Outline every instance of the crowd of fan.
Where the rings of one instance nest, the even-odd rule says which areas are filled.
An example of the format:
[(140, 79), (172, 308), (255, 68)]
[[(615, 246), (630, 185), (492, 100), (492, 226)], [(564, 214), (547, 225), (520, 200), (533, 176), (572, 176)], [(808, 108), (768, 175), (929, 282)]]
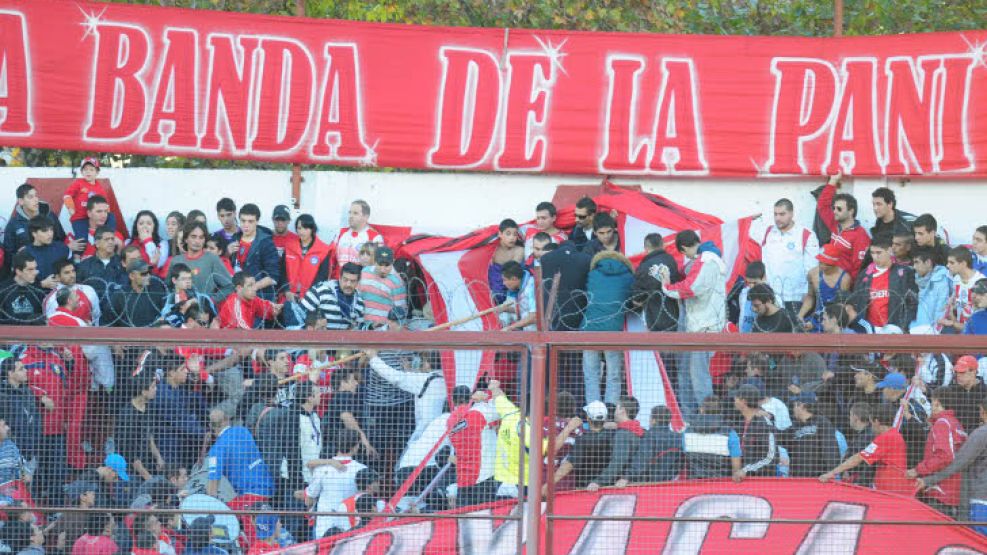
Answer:
[[(531, 424), (518, 406), (525, 376), (517, 356), (500, 352), (476, 388), (455, 387), (450, 397), (437, 353), (367, 350), (361, 359), (336, 367), (341, 350), (250, 349), (31, 344), (13, 345), (0, 367), (0, 483), (21, 480), (36, 501), (55, 506), (170, 509), (197, 492), (221, 498), (230, 508), (268, 510), (272, 515), (243, 520), (245, 547), (256, 553), (366, 525), (366, 517), (322, 514), (311, 520), (277, 511), (360, 512), (437, 510), (518, 497), (526, 483)], [(974, 356), (808, 353), (661, 353), (687, 425), (681, 433), (670, 410), (656, 406), (645, 418), (624, 382), (624, 352), (589, 350), (562, 354), (557, 414), (540, 423), (558, 455), (545, 468), (559, 488), (587, 488), (705, 477), (785, 476), (843, 480), (922, 498), (945, 512), (987, 520), (987, 461), (978, 428), (987, 413), (982, 369)], [(856, 221), (857, 204), (835, 178), (819, 190), (816, 232), (794, 222), (792, 202), (782, 198), (774, 205), (774, 222), (750, 234), (762, 253), (734, 284), (716, 246), (686, 229), (668, 246), (657, 232), (646, 236), (637, 266), (624, 255), (642, 248), (621, 243), (616, 214), (600, 212), (589, 197), (578, 201), (572, 230), (557, 229), (555, 206), (538, 204), (532, 226), (504, 219), (496, 235), (487, 283), (504, 331), (538, 329), (537, 294), (545, 294), (548, 329), (564, 331), (623, 331), (627, 317), (640, 317), (651, 332), (987, 333), (987, 226), (976, 229), (972, 246), (947, 246), (932, 215), (914, 217), (897, 209), (893, 192), (882, 187), (872, 193), (876, 223), (869, 233)], [(356, 200), (349, 209), (349, 225), (327, 243), (308, 213), (294, 219), (285, 205), (274, 208), (271, 228), (264, 227), (258, 206), (221, 199), (215, 209), (222, 227), (210, 232), (202, 211), (168, 213), (163, 231), (152, 210), (136, 213), (128, 239), (118, 232), (98, 176), (98, 161), (88, 158), (65, 198), (73, 229), (67, 233), (31, 184), (22, 185), (2, 243), (9, 278), (0, 285), (0, 324), (17, 325), (323, 330), (428, 328), (429, 296), (409, 261), (399, 260), (371, 225), (369, 204)], [(14, 551), (107, 552), (106, 542), (140, 553), (208, 553), (210, 522), (181, 523), (166, 517), (67, 512), (45, 528), (29, 511), (14, 512), (1, 536)], [(403, 485), (409, 486), (392, 507), (385, 501)], [(960, 469), (971, 485), (960, 495)]]

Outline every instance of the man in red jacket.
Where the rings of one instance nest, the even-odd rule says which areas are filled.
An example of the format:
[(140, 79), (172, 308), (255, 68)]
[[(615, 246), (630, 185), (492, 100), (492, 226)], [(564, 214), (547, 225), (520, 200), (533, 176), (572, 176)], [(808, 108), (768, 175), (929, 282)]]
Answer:
[[(955, 400), (955, 392), (945, 387), (934, 389), (931, 395), (931, 405), (930, 430), (926, 441), (923, 459), (912, 469), (908, 470), (906, 476), (911, 479), (927, 476), (941, 471), (953, 462), (956, 453), (967, 438), (967, 434), (954, 414)], [(957, 473), (924, 492), (930, 499), (932, 506), (954, 517), (959, 504), (962, 482), (961, 474)]]
[(272, 303), (257, 296), (255, 277), (241, 271), (235, 274), (232, 279), (234, 290), (221, 305), (219, 312), (220, 326), (225, 329), (255, 329), (257, 317), (267, 320), (274, 319), (281, 311), (282, 305)]
[(855, 280), (870, 244), (870, 238), (867, 232), (856, 219), (857, 213), (857, 203), (855, 198), (851, 195), (844, 193), (837, 194), (840, 184), (841, 174), (830, 177), (830, 178), (817, 200), (817, 211), (820, 217), (832, 234), (830, 243), (839, 247), (840, 256), (837, 265), (848, 272), (851, 276), (851, 280)]
[(21, 355), (21, 361), (27, 369), (29, 386), (41, 408), (42, 420), (42, 431), (38, 478), (40, 490), (53, 499), (61, 499), (61, 489), (66, 477), (66, 421), (69, 414), (69, 406), (70, 370), (62, 355), (71, 357), (71, 352), (66, 349), (62, 351), (51, 345), (30, 345)]

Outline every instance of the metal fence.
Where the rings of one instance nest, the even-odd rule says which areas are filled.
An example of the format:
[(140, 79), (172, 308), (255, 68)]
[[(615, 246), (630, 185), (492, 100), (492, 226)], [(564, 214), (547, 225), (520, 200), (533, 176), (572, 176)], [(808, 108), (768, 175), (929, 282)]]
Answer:
[[(178, 553), (217, 548), (230, 552), (367, 553), (688, 553), (762, 549), (783, 553), (909, 552), (974, 553), (987, 551), (987, 544), (970, 523), (970, 494), (959, 488), (967, 477), (938, 479), (979, 424), (980, 368), (961, 358), (985, 347), (976, 337), (625, 333), (338, 332), (4, 327), (0, 340), (15, 355), (0, 363), (5, 435), (0, 450), (6, 523), (0, 534), (14, 553), (43, 535), (47, 551), (68, 552), (112, 539), (120, 551)], [(114, 386), (97, 381), (84, 350), (106, 349), (113, 368)], [(886, 432), (905, 438), (901, 453), (874, 438)]]

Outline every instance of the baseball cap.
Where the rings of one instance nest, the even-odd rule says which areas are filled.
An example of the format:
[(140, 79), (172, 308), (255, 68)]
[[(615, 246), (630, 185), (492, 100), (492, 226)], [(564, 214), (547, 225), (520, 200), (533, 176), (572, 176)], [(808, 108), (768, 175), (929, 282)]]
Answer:
[(606, 405), (602, 401), (593, 401), (583, 407), (583, 409), (589, 419), (595, 421), (601, 421), (606, 419), (608, 412)]
[(127, 463), (125, 459), (122, 455), (115, 453), (105, 456), (104, 465), (112, 469), (122, 481), (130, 481), (129, 475), (127, 472)]
[(273, 209), (272, 216), (272, 220), (291, 220), (290, 209), (285, 205), (278, 205)]
[(890, 372), (881, 381), (876, 384), (876, 387), (881, 388), (887, 388), (895, 390), (903, 390), (906, 388), (907, 378), (902, 374), (898, 372)]
[(974, 285), (970, 288), (970, 292), (974, 294), (987, 294), (987, 279), (981, 279), (976, 281)]
[(375, 263), (377, 264), (392, 265), (394, 262), (394, 255), (393, 250), (388, 247), (384, 246), (378, 246), (375, 252)]
[(142, 259), (132, 260), (127, 266), (128, 273), (133, 272), (143, 272), (148, 270), (149, 266), (147, 262)]
[(840, 251), (839, 247), (832, 243), (827, 243), (816, 257), (817, 260), (823, 263), (833, 265), (837, 265), (839, 261)]
[(974, 356), (966, 355), (959, 358), (952, 368), (955, 373), (964, 373), (970, 371), (977, 372), (979, 365), (977, 360)]
[(100, 169), (100, 165), (98, 159), (94, 157), (85, 157), (81, 162), (79, 167), (80, 171), (87, 165), (92, 165), (98, 170)]

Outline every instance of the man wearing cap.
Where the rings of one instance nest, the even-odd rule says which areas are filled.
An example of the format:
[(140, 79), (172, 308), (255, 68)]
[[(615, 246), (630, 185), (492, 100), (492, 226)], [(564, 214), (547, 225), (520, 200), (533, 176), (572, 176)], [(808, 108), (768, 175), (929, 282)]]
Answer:
[(617, 428), (613, 435), (611, 453), (606, 468), (587, 485), (587, 491), (596, 491), (601, 486), (608, 486), (613, 485), (623, 476), (625, 471), (629, 469), (631, 461), (638, 449), (645, 432), (637, 418), (640, 405), (636, 398), (629, 396), (621, 396), (614, 411), (614, 418)]
[(605, 428), (608, 411), (606, 406), (602, 401), (596, 400), (583, 407), (589, 427), (588, 432), (584, 433), (577, 437), (569, 457), (564, 460), (554, 474), (552, 480), (557, 484), (571, 473), (573, 477), (573, 483), (576, 488), (585, 488), (598, 476), (603, 472), (610, 460), (613, 447), (613, 431)]
[(279, 256), (283, 257), (289, 243), (298, 242), (298, 236), (293, 232), (289, 230), (291, 219), (290, 209), (284, 204), (275, 206), (272, 213), (272, 221), (273, 225), (272, 234), (272, 240), (278, 252)]
[(916, 388), (906, 402), (904, 398), (907, 388), (907, 378), (899, 372), (890, 372), (876, 386), (882, 389), (882, 396), (884, 401), (899, 410), (901, 421), (899, 429), (907, 445), (907, 455), (909, 467), (913, 466), (921, 459), (926, 433), (926, 424), (928, 420), (928, 412), (924, 405), (917, 397), (920, 394)]
[(978, 376), (978, 362), (976, 358), (969, 355), (960, 357), (953, 366), (954, 380), (950, 386), (954, 399), (956, 415), (966, 431), (971, 432), (980, 425), (979, 408), (981, 402), (987, 395), (987, 387)]
[(963, 333), (969, 335), (987, 335), (987, 279), (983, 279), (976, 282), (970, 291), (974, 307), (974, 311), (965, 325)]
[[(841, 291), (849, 291), (852, 285), (852, 280), (849, 273), (839, 266), (839, 249), (835, 244), (830, 243), (825, 245), (815, 257), (819, 264), (806, 274), (807, 291), (802, 300), (801, 307), (798, 312), (799, 320), (803, 322), (803, 327), (808, 331), (821, 331), (822, 314), (825, 307), (836, 300), (836, 292)], [(811, 320), (805, 321), (812, 314)]]
[(407, 292), (403, 280), (394, 269), (394, 253), (389, 247), (381, 246), (376, 249), (375, 256), (375, 265), (363, 268), (358, 289), (363, 300), (365, 308), (364, 319), (375, 324), (382, 324), (386, 322), (389, 311), (393, 308), (407, 308)]
[(778, 443), (788, 451), (790, 477), (809, 478), (818, 476), (836, 466), (840, 460), (835, 428), (827, 418), (816, 411), (817, 399), (815, 393), (803, 392), (794, 397), (792, 404), (793, 426), (777, 434)]
[(760, 244), (762, 253), (761, 258), (766, 268), (768, 282), (781, 298), (784, 308), (794, 313), (797, 311), (808, 289), (806, 274), (815, 264), (815, 258), (819, 250), (818, 240), (812, 231), (794, 221), (794, 205), (788, 198), (782, 198), (773, 205), (774, 225), (769, 225), (762, 233), (752, 232), (752, 238)]
[(731, 392), (734, 407), (742, 418), (742, 426), (739, 432), (742, 455), (740, 459), (732, 459), (732, 474), (734, 482), (739, 482), (749, 476), (774, 476), (776, 471), (777, 447), (773, 423), (769, 414), (760, 407), (760, 401), (764, 396), (759, 389), (751, 385), (743, 385)]
[(129, 286), (112, 293), (109, 304), (110, 322), (117, 327), (149, 327), (157, 321), (160, 316), (166, 301), (165, 297), (166, 293), (162, 283), (156, 279), (152, 282), (150, 276), (150, 266), (141, 258), (128, 262), (127, 267)]

